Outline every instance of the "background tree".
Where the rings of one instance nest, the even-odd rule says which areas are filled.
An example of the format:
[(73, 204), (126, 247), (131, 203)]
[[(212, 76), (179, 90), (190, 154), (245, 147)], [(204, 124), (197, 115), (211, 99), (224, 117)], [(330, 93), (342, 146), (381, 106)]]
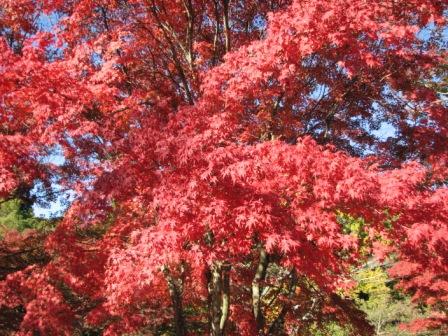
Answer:
[[(427, 307), (421, 306), (413, 305), (409, 297), (394, 287), (395, 281), (387, 276), (386, 271), (379, 266), (362, 268), (356, 275), (355, 278), (358, 284), (353, 292), (356, 301), (363, 311), (367, 312), (368, 317), (375, 329), (376, 335), (411, 335), (412, 333), (403, 328), (403, 325), (417, 319), (421, 319), (430, 315)], [(436, 331), (419, 332), (419, 335), (435, 335), (440, 334)]]
[[(0, 280), (4, 281), (8, 275), (25, 269), (33, 265), (45, 265), (49, 260), (48, 256), (44, 251), (45, 230), (52, 226), (50, 222), (32, 216), (32, 210), (20, 200), (14, 199), (1, 203), (0, 208)], [(21, 304), (13, 308), (9, 308), (2, 306), (0, 310), (0, 335), (9, 335), (19, 327), (25, 313), (25, 309)]]

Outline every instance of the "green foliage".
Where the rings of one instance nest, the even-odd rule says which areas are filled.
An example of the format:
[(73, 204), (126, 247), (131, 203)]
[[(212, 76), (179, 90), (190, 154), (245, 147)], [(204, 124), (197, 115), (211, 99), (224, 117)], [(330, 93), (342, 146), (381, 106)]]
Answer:
[(9, 230), (13, 230), (22, 231), (26, 229), (35, 229), (41, 231), (47, 231), (54, 227), (54, 221), (50, 221), (35, 217), (33, 214), (32, 208), (24, 205), (25, 204), (18, 199), (13, 199), (4, 202), (0, 204), (0, 237), (4, 234), (5, 231)]
[[(399, 325), (424, 316), (424, 311), (411, 303), (410, 298), (394, 288), (394, 282), (388, 276), (386, 272), (382, 267), (378, 266), (370, 267), (367, 263), (366, 267), (358, 271), (355, 275), (355, 279), (358, 284), (352, 293), (354, 299), (359, 306), (367, 315), (369, 320), (375, 327), (376, 335), (395, 336), (409, 336), (413, 334), (400, 329)], [(431, 333), (427, 333), (423, 335), (431, 335)]]
[(315, 336), (346, 336), (350, 335), (349, 331), (345, 328), (342, 327), (335, 322), (332, 322), (327, 324), (322, 327), (322, 326), (318, 327), (316, 324), (313, 328), (312, 333)]
[(339, 211), (336, 212), (337, 220), (342, 227), (342, 231), (344, 234), (348, 234), (358, 238), (359, 243), (361, 247), (360, 252), (365, 255), (368, 251), (369, 242), (369, 238), (368, 233), (366, 228), (367, 224), (364, 219), (360, 217), (356, 218), (346, 213)]
[(433, 79), (429, 81), (423, 81), (422, 84), (428, 87), (433, 89), (445, 103), (446, 103), (448, 96), (448, 67), (446, 64), (442, 64), (436, 69), (435, 70), (435, 75)]
[(385, 213), (387, 217), (383, 224), (384, 224), (385, 228), (390, 230), (391, 229), (392, 229), (395, 222), (400, 218), (400, 214), (397, 214), (393, 215), (389, 213), (389, 210), (385, 210), (384, 213)]
[(365, 226), (365, 222), (363, 218), (356, 218), (348, 214), (344, 213), (340, 211), (337, 211), (336, 215), (337, 215), (338, 222), (341, 224), (343, 232), (346, 234), (352, 234), (362, 239), (366, 237), (367, 235), (364, 228)]
[[(411, 301), (410, 297), (403, 294), (394, 287), (395, 283), (388, 275), (384, 267), (372, 261), (368, 261), (363, 268), (357, 271), (354, 276), (357, 285), (352, 292), (352, 296), (358, 307), (366, 313), (369, 321), (375, 328), (376, 335), (395, 336), (407, 336), (412, 334), (401, 329), (399, 326), (415, 319), (424, 317), (426, 312), (424, 307), (417, 307)], [(337, 214), (338, 221), (341, 225), (343, 233), (352, 235), (358, 238), (361, 244), (367, 247), (369, 244), (369, 238), (366, 229), (367, 224), (363, 218), (356, 218), (348, 214), (338, 211)], [(333, 335), (337, 336), (348, 335), (348, 331), (343, 329), (335, 324), (330, 324), (315, 332), (315, 336)], [(385, 210), (386, 219), (383, 224), (386, 229), (391, 229), (399, 218), (401, 214), (390, 214), (388, 210)], [(363, 249), (366, 257), (370, 254), (370, 249)], [(430, 331), (420, 335), (432, 335)]]

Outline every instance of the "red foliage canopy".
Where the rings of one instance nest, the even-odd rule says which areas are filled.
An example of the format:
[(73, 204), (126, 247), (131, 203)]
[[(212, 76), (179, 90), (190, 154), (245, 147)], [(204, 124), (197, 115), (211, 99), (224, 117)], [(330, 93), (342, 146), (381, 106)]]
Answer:
[[(52, 180), (77, 193), (77, 198), (47, 242), (47, 251), (54, 256), (50, 264), (10, 274), (2, 285), (2, 304), (25, 306), (26, 313), (21, 326), (21, 334), (70, 335), (84, 324), (105, 328), (104, 335), (114, 335), (167, 324), (176, 315), (176, 332), (181, 335), (180, 306), (204, 306), (219, 288), (224, 303), (226, 272), (230, 272), (231, 310), (221, 307), (217, 322), (224, 321), (227, 334), (252, 335), (279, 327), (260, 322), (256, 305), (257, 267), (261, 250), (293, 279), (304, 277), (329, 294), (343, 285), (351, 267), (362, 262), (359, 239), (343, 230), (336, 213), (341, 212), (365, 219), (371, 239), (391, 242), (400, 261), (392, 271), (415, 296), (434, 306), (439, 314), (423, 324), (438, 328), (447, 321), (448, 269), (447, 111), (443, 101), (429, 85), (439, 67), (447, 65), (442, 47), (446, 0), (365, 0), (223, 1), (184, 0), (116, 1), (85, 0), (36, 2), (23, 0), (2, 2), (0, 14), (0, 76), (0, 197), (10, 197), (21, 186), (42, 182), (50, 194)], [(291, 334), (305, 321), (294, 305), (283, 304), (283, 328)], [(56, 151), (65, 157), (64, 165), (55, 165), (45, 158)], [(185, 322), (189, 325), (206, 318), (199, 308), (196, 316)], [(211, 308), (211, 331), (220, 323), (214, 323), (215, 311)], [(50, 30), (44, 24), (50, 18), (57, 20)], [(217, 273), (222, 287), (211, 287)], [(291, 290), (287, 300), (298, 300)], [(252, 296), (242, 289), (252, 286)], [(378, 136), (386, 128), (390, 136)], [(395, 216), (392, 226), (383, 224)], [(416, 33), (426, 30), (424, 39)]]

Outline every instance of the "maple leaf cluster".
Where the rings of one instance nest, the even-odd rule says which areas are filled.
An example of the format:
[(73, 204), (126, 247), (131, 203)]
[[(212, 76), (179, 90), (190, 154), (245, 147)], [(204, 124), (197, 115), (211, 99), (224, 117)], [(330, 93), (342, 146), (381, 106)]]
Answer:
[[(139, 331), (155, 334), (174, 329), (175, 334), (248, 335), (305, 334), (308, 326), (332, 318), (353, 328), (353, 335), (372, 332), (350, 302), (334, 294), (347, 284), (351, 270), (366, 260), (365, 248), (394, 254), (397, 262), (390, 271), (417, 300), (433, 307), (434, 315), (410, 326), (413, 331), (423, 327), (446, 329), (448, 297), (448, 153), (446, 149), (448, 130), (446, 103), (427, 82), (433, 81), (438, 68), (447, 64), (443, 45), (448, 3), (442, 0), (351, 1), (345, 0), (242, 1), (216, 0), (140, 1), (47, 0), (40, 3), (23, 0), (2, 2), (0, 10), (0, 197), (7, 198), (40, 182), (45, 188), (43, 197), (51, 198), (53, 182), (76, 196), (57, 228), (45, 239), (45, 249), (51, 260), (43, 265), (33, 265), (9, 274), (0, 286), (0, 303), (9, 309), (20, 306), (24, 311), (17, 335), (72, 335), (96, 327), (104, 335), (119, 335)], [(339, 213), (365, 220), (368, 244), (343, 228)], [(62, 165), (47, 159), (56, 152), (65, 159)], [(51, 18), (55, 20), (50, 29), (41, 26)], [(391, 130), (388, 135), (379, 135), (384, 128)]]

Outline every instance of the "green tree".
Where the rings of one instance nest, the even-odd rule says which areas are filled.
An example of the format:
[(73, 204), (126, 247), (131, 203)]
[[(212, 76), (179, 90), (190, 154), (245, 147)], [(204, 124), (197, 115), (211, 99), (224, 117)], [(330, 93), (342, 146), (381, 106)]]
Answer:
[(40, 231), (49, 231), (54, 225), (54, 220), (46, 220), (34, 216), (32, 206), (27, 204), (19, 199), (12, 199), (0, 203), (0, 236), (3, 236), (8, 230), (16, 230), (20, 232), (26, 229), (34, 229)]
[[(358, 284), (355, 288), (352, 294), (355, 301), (362, 310), (366, 313), (369, 320), (375, 327), (376, 335), (393, 336), (407, 336), (412, 334), (400, 328), (400, 324), (404, 324), (418, 318), (424, 317), (428, 310), (425, 307), (412, 304), (410, 298), (402, 293), (394, 287), (395, 282), (389, 278), (385, 269), (379, 265), (367, 263), (365, 267), (356, 272), (354, 277)], [(436, 335), (435, 332), (428, 331), (418, 335)]]
[[(5, 279), (8, 275), (23, 269), (31, 265), (45, 265), (49, 260), (49, 256), (45, 253), (43, 245), (47, 234), (55, 224), (55, 220), (47, 220), (35, 217), (32, 210), (32, 203), (15, 198), (16, 199), (7, 200), (0, 202), (0, 281)], [(21, 322), (25, 313), (24, 307), (20, 305), (15, 308), (11, 308), (4, 306), (0, 306), (0, 336), (6, 335), (10, 335), (17, 329)]]

